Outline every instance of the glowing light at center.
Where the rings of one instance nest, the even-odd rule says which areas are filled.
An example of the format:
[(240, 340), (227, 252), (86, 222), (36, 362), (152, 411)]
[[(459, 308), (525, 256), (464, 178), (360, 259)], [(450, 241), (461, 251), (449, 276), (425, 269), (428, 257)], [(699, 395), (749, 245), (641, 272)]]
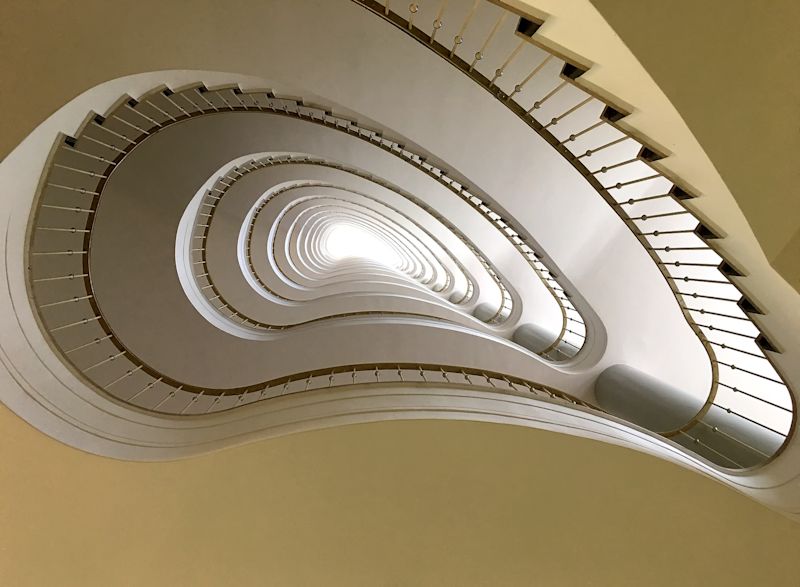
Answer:
[(390, 267), (400, 267), (401, 259), (397, 251), (381, 237), (362, 227), (348, 223), (333, 226), (328, 233), (324, 243), (326, 253), (335, 260), (356, 259), (362, 259), (372, 261)]

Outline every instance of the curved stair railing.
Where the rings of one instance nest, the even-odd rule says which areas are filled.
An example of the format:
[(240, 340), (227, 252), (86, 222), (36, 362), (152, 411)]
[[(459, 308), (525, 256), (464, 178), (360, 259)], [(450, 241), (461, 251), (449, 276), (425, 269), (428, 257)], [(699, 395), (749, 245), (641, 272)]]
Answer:
[[(133, 403), (145, 390), (170, 387), (168, 379), (145, 366), (114, 338), (93, 300), (88, 265), (88, 243), (94, 211), (103, 186), (111, 171), (138, 142), (167, 125), (192, 116), (228, 110), (261, 110), (311, 120), (368, 141), (425, 171), (488, 217), (545, 280), (563, 305), (565, 318), (564, 333), (574, 333), (582, 344), (585, 329), (571, 330), (584, 324), (555, 277), (511, 223), (492, 211), (486, 203), (444, 173), (404, 147), (350, 121), (292, 99), (279, 98), (268, 92), (242, 92), (236, 88), (208, 90), (198, 85), (175, 93), (168, 89), (152, 93), (139, 102), (127, 97), (105, 117), (92, 116), (77, 137), (67, 137), (55, 147), (52, 163), (43, 184), (31, 233), (30, 284), (45, 329), (67, 358), (91, 351), (98, 360), (78, 370), (102, 389), (110, 393), (124, 385), (132, 390), (113, 394)], [(785, 439), (793, 427), (795, 412), (783, 380), (778, 376), (764, 350), (769, 344), (746, 314), (755, 308), (744, 296), (713, 294), (699, 288), (724, 286), (732, 292), (738, 292), (729, 277), (735, 274), (726, 262), (664, 261), (662, 255), (691, 251), (716, 254), (705, 241), (715, 236), (701, 222), (694, 228), (643, 231), (626, 213), (623, 207), (654, 200), (669, 201), (679, 206), (685, 192), (673, 184), (665, 194), (612, 202), (616, 211), (623, 217), (665, 274), (686, 316), (711, 356), (715, 385), (703, 411), (687, 426), (669, 435), (685, 447), (706, 446), (705, 435), (724, 435), (740, 442), (723, 428), (705, 422), (706, 413), (746, 419)], [(779, 431), (721, 402), (719, 389), (744, 397), (789, 415), (790, 425)], [(785, 397), (773, 399), (721, 376), (720, 367), (761, 380), (785, 391)], [(718, 359), (714, 351), (750, 356), (772, 369), (739, 368), (733, 360)], [(736, 307), (741, 315), (729, 314), (686, 305), (700, 300), (711, 300)], [(76, 283), (82, 286), (83, 293), (54, 300), (51, 292), (41, 296), (41, 290)], [(569, 134), (558, 148), (569, 153), (564, 146), (612, 122), (606, 107), (605, 119), (584, 130)], [(50, 325), (47, 316), (50, 308), (69, 306), (74, 320)], [(704, 331), (738, 337), (752, 345), (747, 349), (707, 337)], [(660, 239), (689, 239), (690, 244), (657, 246)], [(697, 221), (688, 210), (682, 209), (680, 215), (658, 217)], [(572, 155), (573, 164), (583, 166), (582, 160), (605, 148), (602, 144), (587, 156)], [(672, 275), (682, 266), (684, 271), (703, 270), (705, 275)], [(655, 180), (657, 174), (629, 181), (631, 186)], [(165, 393), (200, 393), (178, 385)], [(639, 146), (639, 154), (649, 161), (654, 160), (648, 148)], [(624, 188), (613, 186), (598, 189), (608, 200), (611, 190)], [(698, 287), (692, 293), (678, 287), (685, 283)], [(592, 172), (582, 167), (594, 185), (600, 185)], [(531, 117), (532, 126), (545, 133), (544, 126)], [(626, 136), (615, 140), (617, 145), (635, 140)], [(737, 331), (727, 324), (730, 319), (742, 324)], [(41, 247), (40, 235), (47, 233), (46, 248)], [(717, 463), (726, 466), (737, 465), (722, 458)], [(711, 268), (720, 275), (716, 278), (706, 277)], [(604, 166), (607, 172), (612, 166), (625, 167), (611, 163)], [(761, 453), (765, 461), (775, 456)], [(657, 219), (655, 214), (639, 222)]]
[[(88, 246), (95, 210), (105, 182), (114, 168), (143, 139), (169, 125), (188, 118), (223, 111), (260, 111), (294, 117), (327, 126), (369, 142), (398, 157), (434, 178), (487, 217), (542, 278), (563, 309), (565, 326), (559, 340), (574, 336), (575, 353), (582, 346), (584, 330), (580, 315), (531, 246), (482, 200), (420, 156), (385, 138), (379, 132), (360, 127), (350, 120), (334, 116), (324, 109), (310, 107), (297, 100), (280, 98), (269, 92), (243, 92), (235, 86), (210, 90), (198, 85), (175, 92), (169, 89), (155, 91), (137, 101), (126, 96), (104, 116), (91, 115), (75, 137), (66, 137), (55, 145), (48, 171), (43, 179), (30, 232), (30, 285), (43, 328), (55, 345), (79, 372), (101, 389), (122, 398), (138, 397), (140, 391), (117, 393), (121, 383), (136, 385), (141, 379), (143, 388), (165, 385), (166, 377), (149, 369), (114, 336), (95, 302), (88, 265)], [(49, 315), (57, 307), (62, 321), (53, 324)], [(74, 358), (82, 354), (80, 369)], [(568, 312), (571, 328), (566, 328)]]
[[(685, 205), (696, 195), (653, 165), (667, 155), (617, 124), (627, 115), (624, 109), (604, 101), (579, 86), (580, 78), (587, 70), (536, 44), (535, 33), (543, 23), (511, 11), (500, 2), (485, 0), (463, 0), (402, 3), (352, 0), (402, 31), (445, 60), (491, 94), (574, 166), (628, 227), (653, 260), (669, 286), (688, 324), (706, 349), (712, 367), (712, 385), (704, 406), (686, 426), (666, 434), (685, 447), (709, 447), (708, 438), (724, 438), (758, 453), (764, 463), (780, 453), (796, 427), (796, 402), (771, 355), (780, 352), (751, 318), (764, 312), (738, 288), (734, 278), (744, 276), (714, 243), (722, 236)], [(742, 442), (717, 422), (738, 420), (755, 424), (781, 440), (781, 449), (768, 455)], [(724, 455), (710, 455), (722, 466), (741, 468)], [(442, 32), (446, 22), (453, 22), (451, 38)], [(509, 80), (509, 70), (524, 71), (518, 79)], [(474, 32), (480, 20), (482, 32)]]
[[(413, 3), (401, 14), (373, 0), (354, 0), (423, 44), (482, 86), (570, 162), (618, 214), (652, 258), (671, 289), (687, 321), (707, 350), (714, 380), (705, 406), (687, 426), (670, 434), (683, 445), (702, 444), (707, 435), (726, 434), (725, 430), (707, 422), (707, 416), (738, 418), (751, 422), (786, 440), (796, 426), (795, 400), (770, 356), (778, 351), (751, 318), (762, 312), (736, 285), (735, 278), (743, 274), (714, 245), (721, 236), (684, 205), (695, 195), (653, 166), (665, 156), (639, 137), (633, 137), (618, 125), (625, 112), (578, 87), (584, 69), (531, 44), (540, 23), (514, 14), (484, 0), (437, 3), (436, 18), (428, 22), (420, 17), (420, 5)], [(69, 244), (39, 250), (31, 238), (31, 288), (36, 299), (38, 290), (62, 283), (81, 281), (87, 283), (83, 294), (38, 304), (46, 329), (53, 335), (93, 325), (100, 329), (91, 341), (64, 348), (66, 355), (113, 339), (93, 302), (86, 259), (94, 205), (111, 170), (140, 140), (163, 127), (192, 116), (229, 110), (263, 110), (313, 121), (366, 140), (414, 165), (453, 191), (492, 220), (550, 286), (564, 310), (564, 326), (560, 338), (579, 350), (585, 338), (585, 325), (561, 284), (513, 222), (492, 211), (490, 205), (419, 155), (371, 130), (321, 109), (265, 92), (242, 92), (236, 88), (207, 89), (199, 85), (175, 93), (168, 89), (150, 95), (140, 102), (127, 98), (105, 117), (95, 116), (86, 123), (78, 138), (67, 137), (53, 154), (51, 171), (43, 186), (36, 218), (54, 221), (50, 224), (37, 223), (33, 233), (70, 238)], [(478, 40), (478, 52), (465, 54), (466, 40), (484, 7), (498, 11), (488, 30)], [(47, 327), (47, 309), (67, 305), (80, 309), (72, 322)], [(458, 6), (462, 9), (453, 41), (443, 35), (444, 23)], [(492, 49), (504, 33), (515, 40), (510, 51), (493, 53)], [(126, 354), (117, 346), (94, 370), (111, 363)], [(508, 82), (510, 70), (531, 61), (524, 76)]]

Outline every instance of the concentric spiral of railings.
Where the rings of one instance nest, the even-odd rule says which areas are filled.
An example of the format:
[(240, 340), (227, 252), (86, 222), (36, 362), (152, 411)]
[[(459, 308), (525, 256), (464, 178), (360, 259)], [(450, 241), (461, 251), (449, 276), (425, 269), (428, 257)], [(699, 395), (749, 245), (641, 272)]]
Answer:
[[(279, 98), (267, 92), (242, 94), (236, 87), (209, 91), (201, 86), (174, 92), (167, 90), (154, 93), (140, 103), (127, 98), (107, 117), (92, 117), (77, 138), (67, 137), (56, 149), (39, 204), (31, 246), (31, 282), (46, 328), (67, 357), (90, 351), (99, 359), (81, 369), (85, 375), (96, 374), (106, 392), (126, 381), (142, 388), (118, 396), (133, 402), (145, 390), (164, 385), (168, 397), (199, 392), (171, 385), (163, 376), (150, 372), (116, 340), (94, 304), (87, 259), (93, 214), (104, 183), (113, 169), (140, 140), (177, 120), (223, 110), (264, 110), (318, 122), (371, 142), (423, 170), (491, 219), (543, 278), (549, 281), (566, 314), (565, 323), (582, 327), (582, 321), (554, 277), (513, 227), (480, 199), (419, 156), (375, 132), (298, 102)], [(790, 396), (764, 351), (770, 345), (745, 313), (755, 309), (728, 278), (736, 273), (705, 241), (716, 236), (680, 204), (689, 194), (648, 167), (657, 158), (652, 151), (611, 124), (620, 116), (603, 105), (603, 118), (581, 129), (565, 124), (578, 112), (599, 101), (589, 95), (543, 124), (527, 111), (525, 120), (571, 160), (610, 202), (647, 249), (669, 282), (687, 319), (704, 342), (714, 365), (715, 387), (703, 415), (675, 434), (689, 445), (705, 444), (704, 434), (728, 435), (723, 426), (726, 416), (742, 418), (784, 437), (788, 434), (794, 414)], [(787, 414), (780, 430), (761, 423), (741, 398)], [(579, 350), (584, 331), (565, 327), (561, 339)], [(48, 311), (67, 306), (72, 320), (48, 325)], [(602, 133), (607, 139), (615, 133), (621, 135), (599, 144), (576, 145)], [(594, 172), (584, 166), (586, 159), (606, 154)], [(636, 218), (628, 215), (625, 208), (637, 206), (644, 212)], [(616, 182), (603, 186), (597, 179), (613, 173)], [(621, 155), (623, 147), (637, 151), (633, 158)], [(499, 96), (495, 77), (486, 86)], [(556, 123), (565, 135), (560, 141), (553, 132)], [(513, 111), (511, 99), (522, 91), (514, 91), (505, 97)], [(747, 358), (746, 366), (738, 366), (733, 357)], [(651, 232), (642, 228), (648, 223), (658, 222)], [(532, 110), (557, 93), (552, 90)], [(631, 191), (644, 183), (648, 187), (640, 193)], [(216, 401), (213, 410), (230, 408)], [(526, 85), (541, 71), (541, 67), (525, 81)], [(620, 175), (622, 169), (629, 173), (638, 168), (636, 175)], [(755, 381), (761, 384), (757, 389), (745, 386)], [(555, 86), (562, 91), (567, 82), (563, 80)], [(617, 162), (611, 156), (628, 157)], [(70, 295), (53, 295), (68, 290)]]
[[(331, 314), (324, 317), (292, 324), (271, 324), (257, 320), (238, 310), (233, 305), (214, 284), (212, 273), (207, 262), (205, 244), (208, 239), (208, 234), (217, 204), (226, 192), (220, 191), (220, 196), (207, 195), (196, 224), (192, 242), (192, 265), (200, 291), (213, 306), (228, 319), (245, 326), (259, 330), (282, 330), (319, 321), (340, 318), (346, 316), (378, 314), (389, 314), (389, 312), (367, 311), (342, 314)], [(246, 243), (246, 253), (250, 275), (272, 298), (288, 302), (295, 301), (279, 293), (260, 277), (253, 264), (251, 252), (252, 246), (252, 227), (268, 199), (258, 205), (247, 228), (248, 236)], [(335, 187), (312, 182), (301, 182), (271, 192), (270, 198), (300, 187)], [(230, 176), (242, 168), (238, 166), (216, 184), (231, 187), (233, 183), (225, 184), (225, 179), (236, 180)], [(392, 312), (396, 315), (425, 315), (405, 312)], [(276, 244), (274, 239), (270, 244), (273, 249), (273, 258)], [(250, 171), (260, 168), (254, 165)]]
[[(293, 164), (314, 165), (342, 170), (377, 183), (412, 201), (447, 227), (450, 232), (459, 238), (475, 256), (498, 287), (503, 300), (496, 312), (484, 321), (491, 324), (500, 324), (509, 317), (513, 303), (508, 289), (496, 269), (467, 237), (454, 225), (416, 197), (369, 174), (349, 166), (305, 155), (282, 155), (265, 157), (240, 164), (227, 171), (206, 194), (199, 213), (193, 237), (193, 266), (202, 291), (209, 301), (239, 323), (263, 329), (282, 329), (288, 326), (263, 324), (240, 313), (228, 303), (213, 284), (213, 279), (205, 259), (205, 243), (219, 203), (234, 183), (249, 173), (269, 167)], [(276, 292), (258, 274), (253, 264), (251, 242), (253, 227), (260, 213), (271, 197), (302, 185), (324, 186), (318, 182), (285, 186), (273, 192), (258, 204), (251, 217), (248, 227), (248, 237), (245, 244), (245, 252), (251, 277), (269, 294), (280, 299), (287, 299)], [(461, 305), (470, 300), (474, 291), (473, 281), (468, 278), (466, 292), (453, 302)], [(407, 215), (394, 209), (392, 210), (414, 225), (416, 229), (436, 240), (434, 236)], [(467, 273), (462, 263), (449, 253), (450, 261), (458, 267), (463, 274)], [(448, 273), (446, 282), (438, 291), (444, 291), (453, 277)], [(367, 194), (358, 194), (364, 198), (371, 199)], [(442, 250), (447, 252), (446, 248), (439, 243)], [(323, 187), (337, 187), (330, 184)]]
[[(653, 166), (664, 155), (618, 126), (625, 113), (578, 87), (584, 70), (530, 43), (539, 25), (481, 0), (409, 6), (407, 15), (370, 0), (355, 0), (425, 45), (487, 90), (570, 162), (609, 204), (642, 244), (668, 283), (687, 322), (704, 345), (712, 364), (713, 382), (705, 407), (689, 424), (669, 434), (688, 449), (702, 448), (705, 456), (724, 466), (737, 468), (742, 465), (711, 446), (714, 438), (745, 445), (732, 431), (737, 420), (755, 424), (784, 443), (795, 426), (795, 410), (789, 389), (769, 357), (776, 350), (750, 317), (761, 312), (737, 287), (734, 279), (742, 274), (713, 247), (718, 234), (684, 205), (695, 196)], [(45, 330), (70, 363), (94, 385), (134, 405), (146, 391), (157, 390), (163, 397), (154, 405), (141, 406), (171, 413), (193, 413), (200, 394), (216, 397), (206, 411), (224, 410), (252, 400), (255, 388), (228, 391), (197, 389), (175, 382), (142, 364), (111, 332), (94, 299), (88, 260), (93, 218), (105, 183), (116, 166), (145, 138), (176, 122), (203, 115), (229, 111), (258, 111), (301, 119), (332, 128), (375, 145), (435, 179), (490, 220), (544, 281), (562, 308), (563, 331), (542, 356), (554, 361), (571, 358), (583, 345), (586, 331), (581, 317), (558, 280), (512, 220), (494, 211), (492, 205), (415, 152), (373, 130), (322, 109), (266, 92), (241, 92), (236, 86), (210, 90), (200, 85), (174, 91), (164, 88), (137, 101), (126, 97), (105, 116), (93, 115), (75, 137), (67, 137), (56, 145), (43, 183), (31, 231), (29, 260), (31, 290)], [(502, 292), (503, 304), (486, 322), (501, 323), (513, 309), (513, 300), (491, 262), (472, 249)], [(290, 161), (252, 161), (218, 178), (224, 184), (257, 167)], [(227, 308), (240, 322), (259, 327), (232, 308)], [(748, 445), (764, 461), (775, 456)], [(259, 396), (275, 386), (271, 382), (260, 384)], [(325, 161), (306, 159), (303, 163), (325, 165)], [(221, 197), (217, 185), (208, 198)], [(461, 301), (470, 300), (473, 292), (467, 291)], [(452, 34), (452, 44), (440, 43)]]
[[(244, 397), (252, 398), (253, 387), (234, 390), (211, 390), (181, 384), (147, 366), (119, 341), (103, 317), (95, 300), (89, 266), (89, 245), (95, 213), (106, 181), (117, 165), (144, 139), (178, 121), (223, 111), (263, 111), (315, 122), (370, 142), (422, 171), (468, 203), (493, 224), (525, 259), (557, 299), (573, 328), (564, 328), (556, 344), (541, 354), (552, 361), (571, 356), (582, 346), (584, 333), (582, 320), (549, 270), (517, 231), (482, 200), (420, 156), (381, 136), (379, 132), (362, 128), (351, 121), (334, 116), (323, 109), (307, 107), (297, 100), (279, 98), (268, 92), (241, 92), (236, 86), (211, 90), (198, 85), (175, 92), (168, 89), (155, 91), (137, 101), (126, 97), (104, 116), (92, 115), (75, 137), (66, 137), (55, 146), (49, 168), (43, 180), (30, 235), (30, 285), (45, 330), (73, 367), (97, 387), (119, 399), (147, 409), (176, 414), (196, 413), (187, 406), (194, 406), (200, 393), (218, 398), (205, 411), (220, 411), (244, 403)], [(503, 283), (487, 259), (481, 261), (499, 286)], [(152, 405), (139, 403), (144, 396), (161, 398)], [(511, 308), (505, 302), (490, 322)], [(209, 200), (214, 200), (220, 187), (210, 190)], [(469, 288), (461, 302), (473, 296)], [(275, 382), (254, 386), (263, 390)]]
[[(204, 389), (180, 384), (144, 365), (114, 337), (94, 302), (88, 260), (92, 219), (104, 185), (116, 165), (144, 138), (179, 120), (227, 110), (257, 110), (311, 120), (375, 144), (428, 174), (490, 219), (549, 285), (568, 315), (564, 324), (583, 326), (582, 320), (551, 273), (512, 225), (464, 187), (414, 153), (372, 131), (295, 100), (278, 98), (268, 92), (243, 93), (236, 88), (209, 90), (199, 85), (176, 92), (169, 90), (155, 92), (137, 102), (126, 98), (105, 117), (92, 116), (76, 138), (67, 137), (55, 147), (32, 227), (30, 259), (31, 287), (45, 328), (69, 361), (83, 355), (73, 366), (98, 387), (127, 402), (151, 410), (179, 415), (218, 411), (288, 392), (322, 387), (317, 380), (324, 376), (332, 387), (352, 365), (314, 374), (306, 373), (233, 390)], [(686, 438), (688, 447), (701, 446), (718, 453), (703, 440), (702, 433), (730, 436), (733, 443), (741, 442), (712, 420), (716, 409), (723, 414), (758, 421), (712, 400), (704, 419), (696, 420), (675, 439)], [(498, 374), (446, 366), (423, 365), (419, 381), (428, 382), (427, 371), (464, 376), (464, 383), (470, 385), (469, 376), (488, 376), (491, 381), (513, 381), (508, 385), (542, 389), (536, 384)], [(219, 178), (226, 185), (247, 171), (270, 165), (297, 163), (323, 165), (327, 162), (306, 157), (291, 161), (287, 160), (254, 160)], [(673, 253), (677, 250), (710, 252), (710, 247), (697, 245), (703, 234), (702, 224), (699, 230), (654, 230), (650, 236), (683, 235), (694, 243), (683, 247), (663, 246), (663, 253)], [(715, 383), (793, 416), (790, 400), (771, 400), (721, 379), (715, 368)], [(406, 382), (405, 369), (420, 373), (420, 365), (377, 366), (377, 382), (382, 371), (397, 372), (397, 381)], [(753, 369), (744, 369), (715, 360), (715, 364), (783, 386), (782, 381)], [(748, 308), (746, 299), (725, 298), (693, 292), (691, 298), (733, 303), (737, 308)], [(684, 192), (673, 185), (666, 194), (627, 199), (627, 205), (664, 199)], [(707, 345), (765, 360), (764, 354), (709, 340)], [(579, 349), (584, 331), (565, 327), (561, 340)], [(729, 280), (685, 277), (682, 282), (733, 286)], [(720, 326), (691, 323), (702, 336), (701, 328), (738, 336), (745, 335)], [(701, 308), (696, 312), (714, 319), (731, 316)], [(555, 361), (565, 355), (562, 344), (559, 351), (542, 353)], [(739, 466), (720, 452), (717, 462), (725, 466)], [(639, 221), (691, 215), (687, 211), (669, 216), (652, 215)], [(649, 176), (639, 181), (627, 180), (614, 189), (657, 179)], [(566, 394), (549, 389), (547, 393), (584, 405)], [(212, 201), (225, 192), (220, 185), (209, 192)], [(374, 371), (376, 366), (356, 365), (355, 372)], [(160, 398), (151, 405), (139, 403), (144, 396)], [(658, 261), (663, 273), (670, 270), (665, 261)], [(677, 261), (671, 267), (699, 265)], [(52, 309), (58, 309), (58, 323), (52, 321)], [(341, 170), (354, 174), (359, 171), (341, 165)], [(659, 248), (647, 245), (654, 259)], [(688, 319), (692, 320), (692, 308), (684, 308)], [(747, 317), (737, 318), (754, 327)], [(646, 233), (636, 233), (646, 242)], [(753, 335), (753, 343), (764, 339)], [(590, 150), (590, 156), (603, 148)], [(575, 343), (565, 340), (571, 334)], [(787, 433), (769, 429), (783, 436)], [(617, 203), (618, 214), (623, 204)]]

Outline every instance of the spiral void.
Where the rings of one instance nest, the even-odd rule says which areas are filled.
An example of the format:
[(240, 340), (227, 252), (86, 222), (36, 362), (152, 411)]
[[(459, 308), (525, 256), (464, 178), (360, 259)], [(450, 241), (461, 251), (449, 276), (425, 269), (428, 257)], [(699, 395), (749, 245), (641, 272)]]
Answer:
[[(752, 319), (760, 309), (733, 284), (738, 273), (714, 244), (720, 236), (686, 206), (695, 195), (658, 170), (659, 151), (622, 129), (623, 112), (582, 89), (582, 69), (533, 43), (539, 23), (488, 2), (455, 1), (399, 8), (369, 1), (347, 3), (355, 33), (379, 36), (387, 55), (399, 55), (397, 67), (353, 68), (348, 91), (309, 82), (310, 88), (282, 87), (280, 82), (209, 72), (157, 72), (111, 80), (74, 99), (34, 133), (40, 145), (52, 145), (45, 163), (29, 166), (39, 185), (19, 207), (7, 237), (8, 282), (13, 285), (14, 238), (18, 238), (23, 289), (3, 310), (14, 315), (20, 343), (3, 360), (29, 400), (9, 399), (8, 405), (48, 433), (87, 450), (127, 458), (172, 458), (283, 431), (392, 417), (467, 418), (543, 427), (634, 447), (703, 471), (731, 484), (781, 462), (794, 426), (794, 402), (774, 346)], [(26, 174), (13, 153), (4, 163), (6, 173)], [(388, 100), (381, 84), (388, 83), (398, 99)]]

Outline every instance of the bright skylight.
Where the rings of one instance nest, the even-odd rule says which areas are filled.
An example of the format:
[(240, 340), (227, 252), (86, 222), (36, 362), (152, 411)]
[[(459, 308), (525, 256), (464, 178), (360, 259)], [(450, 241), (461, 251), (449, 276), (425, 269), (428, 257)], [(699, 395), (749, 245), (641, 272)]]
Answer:
[(397, 267), (401, 265), (401, 259), (396, 250), (383, 239), (368, 230), (354, 224), (340, 224), (331, 228), (324, 243), (327, 254), (335, 260), (354, 259), (359, 258), (376, 262), (391, 267)]

